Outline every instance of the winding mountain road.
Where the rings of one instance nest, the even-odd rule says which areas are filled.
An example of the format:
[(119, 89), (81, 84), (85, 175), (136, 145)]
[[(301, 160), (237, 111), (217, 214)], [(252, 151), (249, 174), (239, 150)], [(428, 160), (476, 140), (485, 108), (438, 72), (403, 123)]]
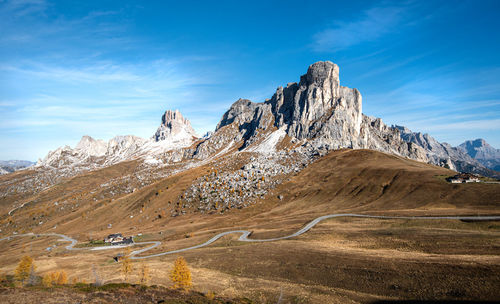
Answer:
[[(311, 221), (295, 233), (281, 237), (265, 239), (248, 239), (252, 232), (245, 230), (234, 230), (220, 233), (205, 242), (201, 244), (190, 247), (143, 256), (137, 256), (161, 245), (161, 241), (141, 242), (134, 243), (127, 246), (142, 245), (152, 245), (145, 248), (133, 251), (130, 254), (131, 259), (144, 259), (183, 252), (200, 248), (210, 245), (219, 239), (227, 235), (235, 233), (242, 233), (238, 240), (244, 242), (268, 242), (282, 240), (292, 238), (303, 234), (308, 231), (321, 221), (332, 218), (343, 217), (373, 218), (380, 219), (399, 219), (422, 220), (471, 220), (469, 221), (479, 220), (483, 221), (490, 220), (500, 220), (500, 216), (390, 216), (370, 215), (343, 213), (341, 214), (332, 214), (319, 217)], [(104, 247), (84, 248), (73, 248), (77, 244), (77, 240), (62, 234), (52, 233), (42, 233), (38, 234), (30, 233), (22, 234), (8, 236), (0, 239), (0, 241), (9, 240), (14, 237), (37, 236), (56, 236), (61, 238), (66, 241), (72, 242), (64, 248), (71, 251), (80, 250), (93, 250), (112, 249), (124, 247), (112, 247), (108, 246)]]

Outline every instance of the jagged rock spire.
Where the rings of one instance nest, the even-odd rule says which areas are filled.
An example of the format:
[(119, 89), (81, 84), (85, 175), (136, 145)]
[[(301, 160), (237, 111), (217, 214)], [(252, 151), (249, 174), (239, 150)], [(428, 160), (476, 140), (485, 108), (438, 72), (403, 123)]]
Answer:
[(162, 122), (160, 126), (153, 137), (156, 142), (166, 140), (178, 141), (186, 139), (187, 140), (192, 140), (193, 137), (198, 138), (198, 136), (187, 119), (183, 117), (179, 110), (171, 111), (173, 110), (167, 110), (162, 117)]

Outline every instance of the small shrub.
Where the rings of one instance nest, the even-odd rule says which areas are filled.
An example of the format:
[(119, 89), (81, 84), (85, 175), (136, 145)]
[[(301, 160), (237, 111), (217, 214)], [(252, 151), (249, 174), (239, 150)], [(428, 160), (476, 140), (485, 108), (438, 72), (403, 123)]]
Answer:
[(208, 300), (214, 300), (215, 298), (215, 294), (212, 292), (210, 291), (206, 293), (205, 296)]

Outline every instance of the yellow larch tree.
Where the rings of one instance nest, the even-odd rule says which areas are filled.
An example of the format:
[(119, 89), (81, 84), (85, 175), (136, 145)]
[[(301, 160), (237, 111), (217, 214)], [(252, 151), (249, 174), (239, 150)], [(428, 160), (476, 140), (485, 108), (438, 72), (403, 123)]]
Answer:
[(182, 289), (188, 291), (192, 285), (191, 277), (191, 273), (188, 267), (186, 260), (182, 257), (178, 257), (174, 263), (174, 266), (170, 273), (170, 278), (173, 283), (172, 287), (178, 289)]
[(122, 262), (121, 269), (123, 276), (124, 274), (125, 282), (129, 283), (128, 282), (128, 279), (133, 270), (133, 267), (132, 262), (130, 258), (130, 252), (131, 254), (130, 248), (127, 247), (127, 248), (123, 254), (122, 259), (121, 257)]
[(48, 273), (44, 275), (42, 279), (42, 285), (47, 288), (49, 288), (53, 286), (53, 282), (51, 273)]
[(66, 272), (63, 270), (62, 270), (57, 273), (57, 278), (56, 283), (59, 285), (63, 285), (68, 283), (68, 278)]
[(33, 263), (33, 258), (30, 258), (32, 257), (26, 255), (22, 257), (16, 269), (15, 270), (15, 275), (16, 279), (24, 283), (26, 279), (28, 279), (31, 272), (31, 271), (35, 269), (35, 267)]
[(42, 281), (42, 285), (45, 287), (51, 287), (55, 285), (63, 285), (68, 283), (68, 278), (66, 272), (63, 270), (59, 271), (57, 271), (48, 273), (43, 276)]
[(141, 266), (140, 271), (140, 278), (139, 283), (143, 285), (148, 285), (150, 280), (151, 279), (149, 266), (143, 263)]

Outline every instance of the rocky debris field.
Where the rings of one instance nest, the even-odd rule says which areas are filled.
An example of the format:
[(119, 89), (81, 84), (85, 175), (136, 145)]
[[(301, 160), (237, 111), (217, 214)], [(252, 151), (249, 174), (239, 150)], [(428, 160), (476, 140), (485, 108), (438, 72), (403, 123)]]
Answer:
[(313, 161), (315, 156), (307, 150), (302, 148), (289, 152), (255, 153), (243, 152), (239, 153), (248, 156), (246, 163), (237, 169), (230, 168), (232, 162), (237, 161), (228, 157), (224, 160), (216, 163), (207, 174), (197, 179), (182, 195), (179, 210), (172, 209), (172, 217), (185, 213), (184, 208), (193, 208), (201, 213), (222, 213), (234, 208), (240, 209), (256, 202), (259, 198), (263, 198), (268, 192), (286, 179), (292, 173), (300, 171)]

